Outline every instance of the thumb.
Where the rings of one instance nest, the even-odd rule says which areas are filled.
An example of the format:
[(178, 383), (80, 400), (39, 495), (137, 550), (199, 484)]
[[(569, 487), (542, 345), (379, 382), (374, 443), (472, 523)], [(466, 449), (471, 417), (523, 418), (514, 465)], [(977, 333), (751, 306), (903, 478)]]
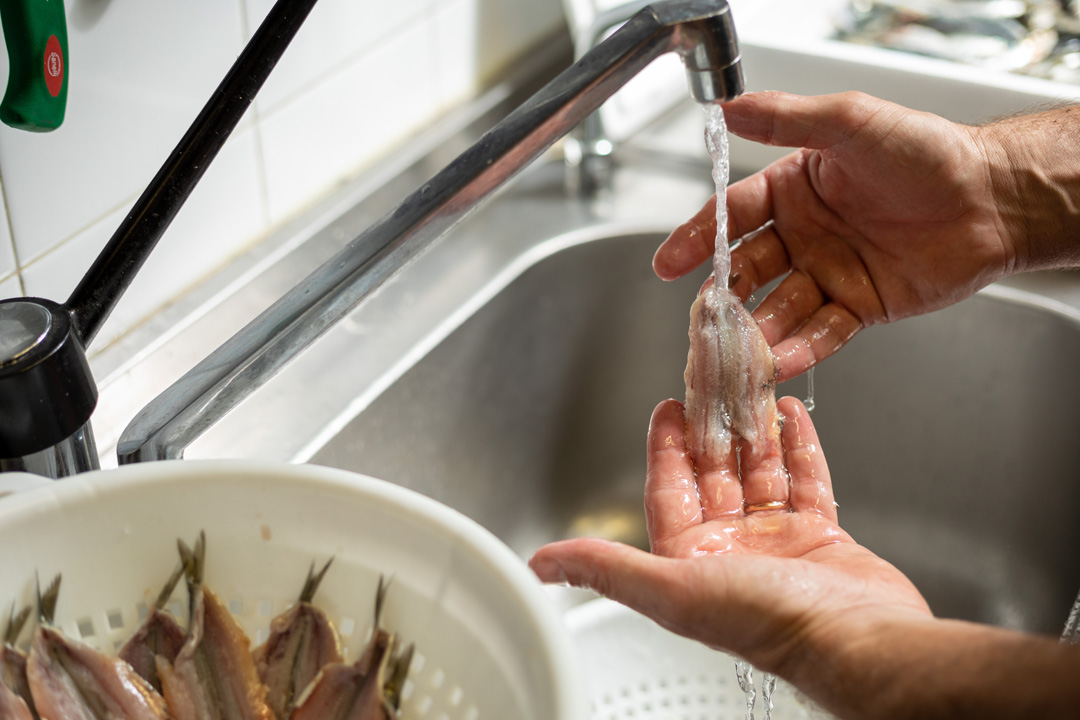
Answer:
[(567, 583), (572, 586), (590, 589), (658, 620), (662, 615), (678, 614), (678, 606), (688, 601), (685, 593), (672, 592), (683, 585), (675, 569), (682, 561), (657, 556), (623, 544), (592, 538), (579, 538), (549, 544), (539, 549), (529, 561), (529, 565), (541, 580), (548, 583)]
[(828, 148), (852, 136), (876, 114), (892, 104), (862, 93), (852, 92), (819, 96), (801, 96), (779, 92), (768, 91), (747, 94), (723, 106), (727, 128), (737, 136), (764, 144), (785, 147), (820, 149)]

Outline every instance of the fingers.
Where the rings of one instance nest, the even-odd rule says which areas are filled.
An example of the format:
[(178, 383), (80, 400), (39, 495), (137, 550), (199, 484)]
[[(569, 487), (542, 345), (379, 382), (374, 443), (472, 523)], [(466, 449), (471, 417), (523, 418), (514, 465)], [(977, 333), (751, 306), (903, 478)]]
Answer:
[[(747, 513), (762, 511), (761, 505), (769, 506), (778, 503), (787, 503), (789, 499), (789, 481), (788, 472), (784, 465), (784, 456), (780, 429), (775, 412), (763, 412), (767, 425), (758, 429), (760, 437), (756, 447), (744, 442), (740, 450), (741, 470), (745, 508)], [(771, 397), (767, 400), (772, 403)]]
[(778, 401), (778, 408), (785, 419), (782, 430), (782, 439), (784, 450), (784, 459), (791, 478), (790, 500), (792, 509), (798, 512), (813, 512), (833, 522), (837, 522), (837, 515), (830, 475), (816, 430), (804, 405), (796, 398), (786, 397)]
[(691, 219), (676, 228), (661, 244), (654, 255), (653, 268), (656, 275), (666, 281), (675, 280), (696, 268), (712, 256), (715, 247), (716, 225), (715, 209), (717, 200), (714, 194), (706, 203)]
[(684, 408), (677, 400), (667, 400), (657, 406), (652, 415), (647, 444), (647, 468), (645, 488), (645, 511), (650, 541), (655, 551), (689, 527), (718, 516), (738, 513), (742, 510), (743, 495), (735, 449), (713, 466), (704, 458), (695, 466), (686, 445)]
[(796, 270), (790, 273), (760, 304), (752, 314), (767, 343), (772, 346), (786, 338), (802, 326), (824, 303), (825, 299), (816, 282), (803, 272)]
[[(653, 257), (653, 269), (659, 278), (670, 281), (679, 278), (695, 269), (710, 258), (714, 252), (716, 232), (716, 198), (714, 194), (693, 217), (678, 227), (661, 244)], [(767, 175), (763, 171), (732, 184), (728, 189), (728, 227), (727, 238), (731, 241), (744, 238), (769, 222), (773, 214)], [(762, 285), (787, 270), (786, 253), (777, 236), (773, 233), (774, 244), (759, 243), (758, 249), (759, 275), (767, 268), (769, 275), (761, 280)], [(736, 249), (733, 253), (733, 275), (739, 271), (734, 262), (740, 251)], [(776, 253), (776, 257), (763, 256), (764, 252)]]
[(774, 226), (770, 224), (746, 238), (732, 251), (732, 264), (731, 291), (745, 303), (753, 292), (786, 273), (791, 268), (788, 252)]
[(675, 400), (666, 400), (656, 407), (651, 418), (647, 443), (647, 469), (644, 496), (646, 519), (649, 536), (654, 548), (692, 525), (700, 523), (702, 519), (702, 509), (693, 467), (686, 445), (682, 404)]
[(778, 367), (778, 382), (782, 382), (797, 376), (833, 354), (849, 341), (863, 326), (862, 321), (837, 303), (828, 303), (817, 309), (795, 333), (772, 346), (772, 351)]

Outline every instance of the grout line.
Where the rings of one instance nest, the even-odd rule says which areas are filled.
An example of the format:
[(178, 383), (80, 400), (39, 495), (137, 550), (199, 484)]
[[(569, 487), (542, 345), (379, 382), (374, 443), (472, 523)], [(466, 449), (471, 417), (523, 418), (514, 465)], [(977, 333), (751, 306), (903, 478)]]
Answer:
[(14, 274), (17, 279), (19, 290), (22, 296), (26, 296), (26, 289), (22, 274), (22, 267), (15, 239), (15, 235), (11, 219), (11, 210), (7, 199), (6, 190), (2, 178), (2, 170), (0, 170), (0, 199), (2, 199), (4, 207), (4, 220), (7, 225), (9, 234), (9, 240), (15, 265)]

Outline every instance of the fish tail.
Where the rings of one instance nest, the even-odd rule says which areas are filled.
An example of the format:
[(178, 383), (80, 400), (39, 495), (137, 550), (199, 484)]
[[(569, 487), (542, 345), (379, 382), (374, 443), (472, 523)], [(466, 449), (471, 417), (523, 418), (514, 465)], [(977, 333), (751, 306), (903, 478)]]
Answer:
[(332, 556), (316, 574), (315, 569), (315, 563), (313, 560), (309, 570), (308, 575), (299, 598), (299, 602), (304, 603), (311, 603), (323, 578), (335, 558)]
[(61, 574), (58, 573), (42, 594), (39, 576), (36, 576), (36, 587), (39, 619), (44, 623), (51, 625), (54, 621), (61, 581)]

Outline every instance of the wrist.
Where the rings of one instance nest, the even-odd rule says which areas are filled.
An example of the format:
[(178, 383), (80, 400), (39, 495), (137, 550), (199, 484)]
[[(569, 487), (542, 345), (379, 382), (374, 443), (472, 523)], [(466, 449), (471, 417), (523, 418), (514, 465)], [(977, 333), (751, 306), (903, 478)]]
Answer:
[(979, 718), (986, 720), (1026, 716), (1046, 718), (1074, 717), (1080, 698), (1080, 686), (1074, 681), (1080, 674), (1080, 647), (1059, 643), (1056, 638), (1033, 635), (964, 621), (941, 619), (910, 612), (884, 615), (871, 612), (861, 619), (858, 613), (837, 620), (838, 632), (820, 634), (806, 649), (799, 663), (782, 669), (785, 678), (839, 718)]
[(1010, 259), (1008, 273), (1079, 265), (1080, 259), (1080, 185), (1080, 108), (1067, 108), (1039, 114), (1011, 118), (971, 130), (985, 157), (999, 222), (999, 231), (1006, 254)]

